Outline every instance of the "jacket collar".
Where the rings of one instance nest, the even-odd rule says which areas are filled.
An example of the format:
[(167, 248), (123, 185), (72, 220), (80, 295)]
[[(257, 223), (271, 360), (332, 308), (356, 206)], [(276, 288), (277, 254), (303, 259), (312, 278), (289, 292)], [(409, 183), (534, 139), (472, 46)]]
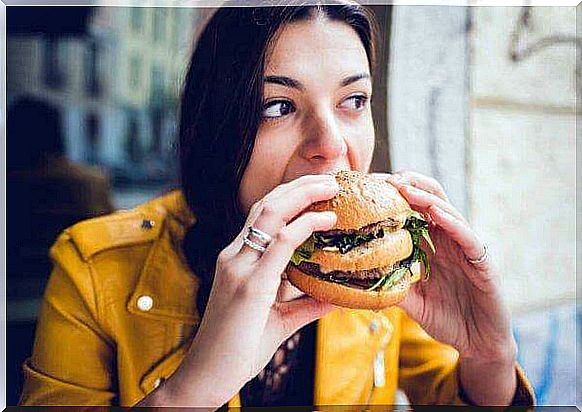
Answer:
[[(159, 235), (151, 247), (148, 256), (138, 277), (137, 283), (132, 295), (127, 304), (128, 311), (134, 314), (157, 319), (178, 321), (188, 324), (196, 324), (200, 319), (196, 306), (196, 298), (200, 283), (198, 277), (193, 276), (181, 251), (181, 243), (186, 231), (196, 221), (186, 204), (180, 191), (175, 191), (152, 202), (148, 207), (144, 207), (144, 216), (151, 221), (151, 224), (160, 226)], [(144, 310), (140, 302), (147, 296), (152, 304), (148, 310)]]

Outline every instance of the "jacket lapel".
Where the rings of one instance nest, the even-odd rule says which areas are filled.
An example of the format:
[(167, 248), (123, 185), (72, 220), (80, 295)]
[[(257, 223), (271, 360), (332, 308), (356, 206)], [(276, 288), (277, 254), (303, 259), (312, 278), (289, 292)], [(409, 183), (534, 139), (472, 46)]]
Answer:
[[(180, 199), (175, 194), (167, 195), (165, 208), (154, 211), (147, 218), (157, 226), (162, 226), (159, 237), (154, 242), (150, 249), (148, 256), (137, 281), (136, 286), (127, 304), (128, 312), (138, 315), (163, 320), (171, 319), (191, 325), (199, 323), (200, 318), (196, 306), (196, 298), (200, 283), (198, 277), (192, 274), (184, 258), (177, 249), (184, 236), (186, 228), (192, 224), (193, 218), (178, 216), (170, 205)], [(139, 303), (146, 296), (152, 303), (151, 308), (145, 311), (141, 309)]]

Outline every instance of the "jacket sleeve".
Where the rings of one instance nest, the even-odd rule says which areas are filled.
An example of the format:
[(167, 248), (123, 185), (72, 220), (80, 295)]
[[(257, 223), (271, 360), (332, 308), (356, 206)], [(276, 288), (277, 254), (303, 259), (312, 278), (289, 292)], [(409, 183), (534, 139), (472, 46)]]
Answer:
[[(404, 391), (412, 404), (417, 405), (437, 404), (442, 405), (467, 405), (474, 406), (463, 391), (458, 377), (458, 352), (452, 347), (439, 342), (431, 338), (418, 324), (403, 313), (401, 320), (400, 365), (399, 378), (399, 385)], [(530, 406), (535, 405), (535, 396), (533, 390), (521, 368), (517, 366), (516, 370), (517, 380), (517, 388), (511, 405)]]
[(25, 380), (23, 392), (20, 401), (20, 405), (112, 405), (115, 401), (115, 352), (113, 343), (103, 330), (94, 279), (88, 264), (82, 260), (73, 242), (65, 231), (59, 238), (51, 250), (51, 255), (54, 265), (45, 293), (38, 320), (32, 356), (26, 360), (23, 366)]

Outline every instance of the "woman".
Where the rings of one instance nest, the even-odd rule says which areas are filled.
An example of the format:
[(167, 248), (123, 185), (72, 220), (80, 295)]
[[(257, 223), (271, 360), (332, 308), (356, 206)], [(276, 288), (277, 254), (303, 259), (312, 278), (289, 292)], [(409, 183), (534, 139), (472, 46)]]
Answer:
[[(220, 9), (205, 27), (193, 54), (182, 97), (180, 134), (183, 192), (173, 193), (130, 211), (82, 223), (64, 232), (51, 251), (55, 266), (46, 294), (33, 355), (24, 365), (27, 379), (21, 404), (114, 404), (148, 406), (203, 406), (215, 409), (223, 405), (304, 405), (393, 403), (397, 384), (404, 389), (412, 403), (533, 404), (532, 392), (516, 363), (516, 346), (510, 331), (510, 321), (496, 286), (498, 275), (483, 252), (484, 247), (435, 180), (410, 172), (388, 176), (410, 203), (432, 221), (431, 233), (438, 251), (431, 261), (435, 271), (429, 282), (418, 284), (401, 307), (377, 313), (336, 308), (303, 295), (285, 280), (284, 269), (293, 252), (313, 231), (329, 230), (336, 220), (332, 213), (301, 213), (310, 203), (333, 197), (338, 188), (329, 173), (343, 169), (368, 170), (375, 142), (370, 106), (372, 69), (374, 65), (374, 26), (365, 10), (356, 5)], [(273, 237), (264, 254), (243, 244), (250, 225)]]

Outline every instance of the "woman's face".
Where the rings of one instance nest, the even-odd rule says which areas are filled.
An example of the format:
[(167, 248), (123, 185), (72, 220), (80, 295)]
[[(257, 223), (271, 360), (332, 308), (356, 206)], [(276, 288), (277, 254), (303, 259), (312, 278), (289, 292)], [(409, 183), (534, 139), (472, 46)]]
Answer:
[(356, 32), (347, 24), (320, 18), (315, 20), (298, 22), (285, 26), (268, 54), (264, 73), (263, 120), (259, 128), (253, 152), (240, 186), (239, 199), (243, 211), (247, 213), (252, 205), (278, 185), (292, 180), (303, 175), (329, 173), (345, 169), (368, 171), (374, 149), (374, 132), (370, 104), (372, 89), (369, 66), (365, 50)]

